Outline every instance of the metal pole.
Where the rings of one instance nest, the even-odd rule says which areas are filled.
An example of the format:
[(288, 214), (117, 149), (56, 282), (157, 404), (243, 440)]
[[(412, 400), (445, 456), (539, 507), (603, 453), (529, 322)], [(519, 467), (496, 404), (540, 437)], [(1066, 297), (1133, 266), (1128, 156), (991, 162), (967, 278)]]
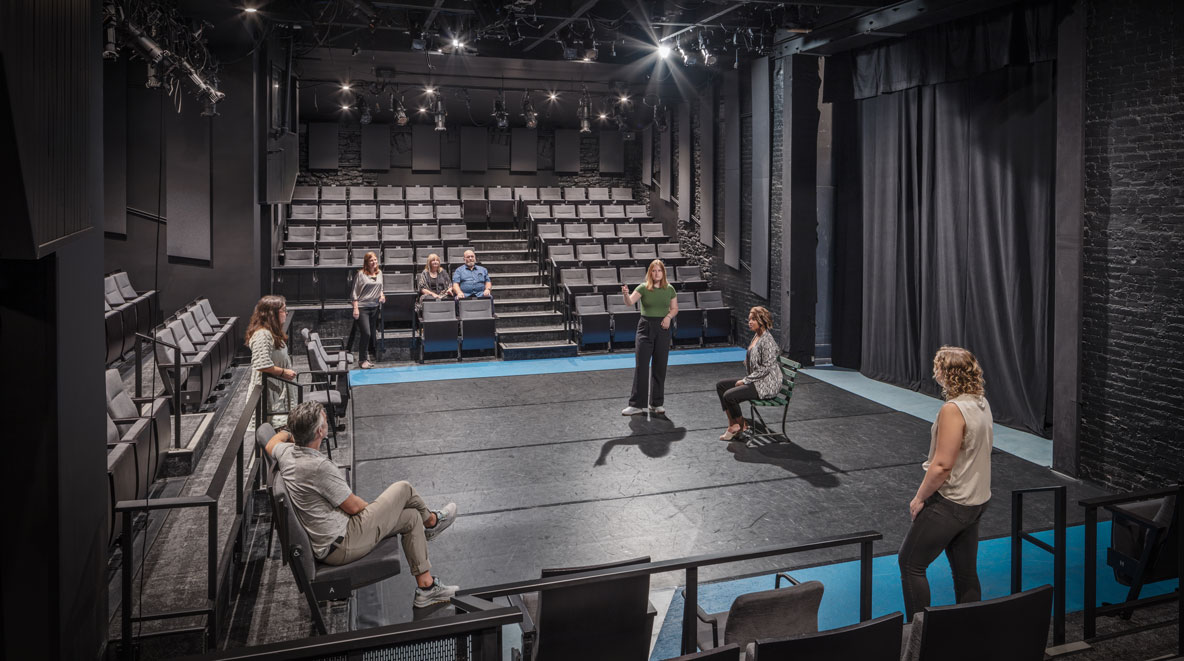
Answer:
[(142, 345), (142, 338), (137, 334), (135, 337), (135, 380), (136, 398), (143, 398), (142, 369), (142, 359), (141, 355)]
[(1010, 592), (1014, 594), (1022, 591), (1022, 532), (1023, 492), (1013, 492), (1011, 506), (1011, 581)]
[(686, 577), (685, 598), (683, 620), (682, 654), (690, 654), (695, 652), (697, 648), (696, 634), (697, 628), (696, 620), (697, 604), (697, 567), (686, 568)]
[(174, 351), (174, 376), (173, 380), (174, 386), (174, 445), (175, 449), (180, 449), (181, 433), (182, 393), (183, 384), (181, 381), (181, 368), (180, 364), (182, 360), (181, 351), (177, 347)]
[(1083, 639), (1088, 641), (1096, 636), (1096, 577), (1097, 569), (1096, 564), (1097, 510), (1092, 506), (1087, 506), (1085, 514), (1084, 543), (1085, 548), (1084, 569), (1084, 606)]
[(1054, 646), (1061, 645), (1065, 643), (1066, 609), (1066, 556), (1067, 552), (1066, 537), (1066, 487), (1061, 486), (1054, 491), (1054, 601), (1053, 642)]
[[(1178, 619), (1177, 628), (1178, 635), (1177, 646), (1177, 655), (1184, 655), (1184, 601), (1181, 597), (1184, 593), (1184, 589), (1177, 588), (1177, 615)], [(1176, 536), (1184, 535), (1184, 485), (1178, 483), (1176, 494), (1176, 506), (1175, 510), (1176, 520)], [(1184, 577), (1184, 545), (1177, 543), (1178, 549), (1178, 576)]]
[(207, 560), (209, 612), (207, 627), (208, 650), (216, 650), (218, 638), (218, 594), (217, 576), (218, 556), (217, 539), (218, 523), (217, 502), (216, 500), (208, 506), (208, 556)]
[(132, 510), (124, 510), (121, 514), (123, 521), (123, 528), (120, 541), (122, 556), (122, 574), (121, 578), (122, 598), (121, 608), (122, 634), (120, 656), (125, 661), (130, 661), (134, 658), (132, 638), (132, 594), (133, 572)]
[(873, 541), (861, 542), (860, 557), (860, 621), (870, 620), (872, 616), (872, 587)]

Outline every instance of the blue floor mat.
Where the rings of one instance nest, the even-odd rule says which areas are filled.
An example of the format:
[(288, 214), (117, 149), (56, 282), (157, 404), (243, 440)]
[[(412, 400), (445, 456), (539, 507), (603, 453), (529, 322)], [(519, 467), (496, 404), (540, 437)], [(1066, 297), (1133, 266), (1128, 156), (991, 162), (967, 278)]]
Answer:
[[(403, 366), (365, 370), (354, 370), (350, 372), (350, 386), (360, 386), (461, 379), (485, 378), (622, 369), (632, 369), (635, 365), (634, 353), (617, 353), (561, 358), (509, 361), (494, 361)], [(732, 362), (743, 362), (746, 354), (745, 349), (737, 347), (679, 350), (669, 353), (669, 366)]]
[[(794, 578), (802, 581), (819, 580), (824, 584), (825, 590), (819, 613), (819, 630), (828, 630), (857, 623), (859, 611), (859, 562), (853, 561), (791, 571)], [(978, 557), (978, 569), (984, 600), (1010, 594), (1010, 537), (980, 541)], [(897, 555), (876, 557), (873, 561), (872, 617), (904, 610)], [(727, 611), (737, 596), (745, 593), (773, 589), (775, 579), (771, 575), (699, 585), (699, 606), (709, 613)], [(1067, 528), (1066, 612), (1075, 612), (1084, 609), (1084, 525)], [(680, 591), (675, 592), (651, 657), (655, 661), (679, 656), (684, 601)], [(1110, 537), (1110, 522), (1099, 522), (1098, 527), (1098, 602), (1119, 603), (1126, 598), (1127, 588), (1116, 582), (1111, 569), (1103, 563)], [(1023, 552), (1023, 589), (1052, 583), (1054, 556), (1025, 542)], [(932, 605), (954, 604), (953, 581), (944, 553), (928, 568)], [(1178, 581), (1171, 580), (1145, 586), (1140, 596), (1149, 597), (1168, 593), (1176, 589)], [(1035, 533), (1036, 538), (1052, 544), (1053, 530)]]

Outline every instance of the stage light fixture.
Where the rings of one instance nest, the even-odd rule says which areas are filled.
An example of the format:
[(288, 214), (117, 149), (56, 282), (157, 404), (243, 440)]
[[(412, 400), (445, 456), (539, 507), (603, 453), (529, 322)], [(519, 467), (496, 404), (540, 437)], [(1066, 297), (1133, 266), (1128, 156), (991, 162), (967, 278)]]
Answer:
[(591, 132), (590, 116), (591, 114), (591, 102), (586, 88), (584, 88), (580, 98), (577, 113), (577, 117), (580, 123), (580, 133), (586, 134)]
[(602, 112), (598, 116), (599, 120), (603, 120), (607, 119), (607, 114)]
[(426, 86), (424, 89), (425, 93), (429, 96), (431, 96), (435, 94), (435, 88), (430, 86)]
[(447, 129), (445, 122), (447, 114), (444, 97), (441, 95), (437, 98), (434, 115), (435, 131), (440, 132), (446, 131)]
[(560, 41), (563, 51), (563, 57), (567, 60), (575, 60), (580, 58), (579, 49), (573, 44), (569, 46), (566, 42)]
[(667, 59), (671, 53), (671, 49), (669, 45), (664, 42), (658, 44), (657, 51), (658, 54), (661, 59)]
[(258, 9), (254, 7), (244, 7), (243, 11), (250, 14), (254, 14), (257, 13)]
[(347, 81), (346, 83), (342, 83), (341, 88), (342, 91), (349, 91), (351, 88), (350, 84)]
[(147, 76), (145, 84), (145, 88), (159, 88), (162, 84), (157, 72), (156, 67), (152, 64), (147, 64)]
[(548, 95), (548, 99), (551, 101), (557, 101), (560, 95), (556, 92), (550, 92)]
[(452, 46), (454, 49), (458, 49), (462, 47), (463, 46), (462, 42), (458, 39), (457, 38), (453, 38), (452, 42)]
[(494, 109), (492, 115), (494, 118), (498, 129), (504, 129), (508, 127), (508, 113), (506, 110), (504, 95), (504, 91), (499, 91), (494, 100)]
[(411, 41), (411, 47), (413, 51), (420, 52), (427, 50), (427, 42), (426, 35), (421, 35), (418, 37), (413, 37)]
[(524, 94), (522, 105), (523, 110), (522, 115), (526, 123), (526, 127), (532, 129), (537, 128), (538, 122), (538, 113), (534, 110), (529, 89)]
[(596, 43), (593, 38), (590, 37), (584, 40), (584, 46), (583, 57), (584, 61), (595, 61), (598, 57), (598, 51)]
[(203, 109), (200, 116), (207, 117), (213, 117), (220, 116), (220, 113), (218, 113), (216, 103), (208, 99), (203, 102)]
[(400, 96), (394, 109), (394, 114), (397, 125), (404, 126), (408, 123), (408, 117), (402, 96)]
[(343, 111), (347, 111), (351, 110), (351, 106), (347, 103), (343, 103), (342, 105), (341, 103), (341, 108)]
[(418, 108), (418, 112), (421, 113), (425, 113), (427, 112), (427, 108), (422, 106)]
[(355, 57), (360, 54), (361, 50), (359, 44), (355, 42), (355, 43), (351, 52), (351, 56)]
[(699, 50), (702, 55), (704, 65), (709, 66), (714, 66), (718, 61), (718, 57), (714, 51), (710, 48), (710, 41), (704, 32), (699, 32)]

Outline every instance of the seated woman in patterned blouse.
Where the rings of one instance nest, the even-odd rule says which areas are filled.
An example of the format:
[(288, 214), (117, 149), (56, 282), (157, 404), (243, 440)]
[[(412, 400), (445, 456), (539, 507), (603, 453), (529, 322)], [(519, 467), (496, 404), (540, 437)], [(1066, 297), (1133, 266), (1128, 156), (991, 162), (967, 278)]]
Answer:
[(772, 324), (771, 314), (764, 306), (752, 307), (748, 317), (748, 327), (755, 334), (748, 347), (745, 364), (748, 375), (739, 380), (723, 379), (716, 386), (721, 405), (728, 416), (729, 426), (719, 440), (730, 441), (748, 427), (740, 406), (741, 402), (767, 398), (779, 391), (782, 380), (778, 360), (780, 349), (770, 332)]
[(441, 260), (437, 254), (433, 253), (427, 257), (424, 270), (417, 275), (416, 288), (420, 295), (416, 305), (417, 311), (421, 309), (423, 301), (432, 301), (452, 298), (452, 280), (447, 271), (441, 268)]

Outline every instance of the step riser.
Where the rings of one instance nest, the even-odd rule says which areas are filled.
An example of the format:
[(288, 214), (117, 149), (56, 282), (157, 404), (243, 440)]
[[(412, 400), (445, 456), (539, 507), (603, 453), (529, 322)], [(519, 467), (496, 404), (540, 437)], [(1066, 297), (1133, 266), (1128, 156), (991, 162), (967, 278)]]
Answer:
[(477, 253), (479, 262), (486, 264), (493, 262), (503, 263), (506, 262), (535, 263), (526, 251), (486, 251)]
[(500, 285), (542, 285), (539, 275), (511, 275), (491, 274), (491, 278), (494, 282), (495, 286)]
[(542, 298), (548, 296), (548, 291), (546, 287), (526, 287), (519, 289), (498, 288), (495, 277), (494, 284), (493, 294), (495, 301), (499, 299), (510, 300), (528, 298)]
[(495, 309), (498, 314), (508, 313), (529, 312), (550, 312), (554, 311), (554, 306), (548, 302), (519, 303), (511, 301), (507, 302), (495, 300)]
[(551, 312), (549, 313), (537, 313), (522, 317), (508, 316), (500, 316), (497, 321), (497, 325), (499, 332), (504, 332), (508, 330), (532, 326), (549, 325), (557, 325), (563, 323), (562, 314)]
[(577, 348), (573, 345), (560, 345), (552, 347), (542, 347), (527, 349), (508, 349), (503, 346), (502, 351), (502, 356), (504, 360), (526, 360), (551, 358), (574, 357), (578, 355)]
[(475, 229), (470, 226), (467, 230), (470, 239), (474, 241), (489, 240), (522, 240), (522, 234), (516, 230), (493, 230)]
[(485, 251), (527, 251), (529, 246), (527, 241), (523, 240), (471, 240), (470, 242), (474, 250), (479, 253)]
[(517, 331), (514, 329), (502, 329), (499, 322), (499, 335), (501, 340), (508, 342), (560, 342), (568, 340), (568, 336), (567, 332), (562, 330), (550, 331)]

